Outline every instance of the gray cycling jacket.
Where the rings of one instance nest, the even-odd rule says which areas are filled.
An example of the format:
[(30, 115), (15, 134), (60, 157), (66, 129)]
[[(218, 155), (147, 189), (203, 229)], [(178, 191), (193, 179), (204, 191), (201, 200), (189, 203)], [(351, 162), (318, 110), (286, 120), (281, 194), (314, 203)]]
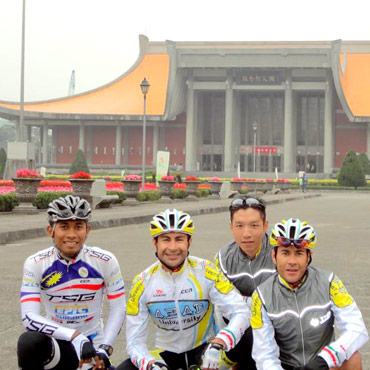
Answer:
[(225, 246), (217, 253), (215, 262), (216, 264), (230, 281), (240, 292), (244, 296), (251, 297), (253, 292), (259, 284), (260, 284), (277, 271), (271, 257), (271, 249), (268, 244), (268, 236), (266, 232), (262, 240), (261, 250), (253, 260), (250, 260), (248, 256), (243, 253), (238, 245), (234, 241)]
[[(303, 366), (316, 356), (322, 357), (327, 363), (329, 368), (341, 366), (344, 361), (352, 356), (369, 338), (360, 312), (354, 300), (348, 293), (340, 279), (330, 272), (310, 266), (304, 281), (298, 288), (293, 289), (276, 273), (258, 287), (252, 299), (252, 315), (251, 322), (253, 330), (253, 357), (256, 361), (257, 368), (261, 370), (281, 370), (286, 365), (299, 368)], [(334, 320), (340, 335), (338, 339), (334, 340)]]

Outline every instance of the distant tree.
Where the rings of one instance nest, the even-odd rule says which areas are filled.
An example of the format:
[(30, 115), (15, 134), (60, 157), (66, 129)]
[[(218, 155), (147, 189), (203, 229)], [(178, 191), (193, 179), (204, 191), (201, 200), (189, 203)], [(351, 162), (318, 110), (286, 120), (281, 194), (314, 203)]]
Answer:
[(353, 150), (349, 150), (345, 157), (338, 177), (338, 181), (339, 185), (346, 186), (352, 186), (356, 189), (360, 186), (365, 186), (366, 184), (365, 175), (364, 171), (356, 154)]
[(80, 148), (76, 153), (73, 161), (71, 165), (69, 170), (69, 174), (73, 174), (77, 172), (83, 171), (89, 173), (90, 173), (90, 171), (83, 152)]
[(0, 179), (3, 179), (5, 168), (7, 157), (7, 156), (6, 152), (4, 148), (0, 148)]
[(7, 146), (7, 142), (10, 141), (15, 141), (16, 137), (16, 132), (15, 125), (11, 123), (5, 123), (0, 126), (0, 147), (6, 148)]
[(358, 157), (360, 163), (364, 171), (365, 175), (369, 175), (370, 173), (370, 162), (368, 157), (366, 153), (360, 153)]

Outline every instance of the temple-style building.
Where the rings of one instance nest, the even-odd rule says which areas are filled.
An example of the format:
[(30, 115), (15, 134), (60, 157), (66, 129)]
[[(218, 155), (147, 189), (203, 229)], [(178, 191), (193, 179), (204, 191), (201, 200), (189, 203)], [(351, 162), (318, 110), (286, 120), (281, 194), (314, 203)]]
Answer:
[[(143, 97), (139, 84), (145, 76), (150, 84), (147, 102), (146, 166), (153, 166), (157, 150), (170, 151), (170, 165), (181, 163), (186, 171), (218, 171), (226, 175), (234, 174), (239, 164), (242, 172), (270, 173), (276, 169), (286, 174), (296, 173), (298, 169), (328, 175), (341, 166), (344, 156), (349, 149), (370, 155), (370, 41), (292, 42), (150, 42), (146, 36), (140, 36), (140, 54), (135, 64), (126, 72), (110, 83), (87, 92), (52, 100), (24, 103), (25, 126), (40, 128), (42, 156), (39, 164), (49, 168), (68, 167), (78, 149), (83, 149), (91, 168), (109, 169), (140, 168), (142, 159)], [(15, 121), (20, 119), (20, 103), (0, 101), (0, 117)], [(52, 132), (52, 144), (47, 142), (50, 128)]]

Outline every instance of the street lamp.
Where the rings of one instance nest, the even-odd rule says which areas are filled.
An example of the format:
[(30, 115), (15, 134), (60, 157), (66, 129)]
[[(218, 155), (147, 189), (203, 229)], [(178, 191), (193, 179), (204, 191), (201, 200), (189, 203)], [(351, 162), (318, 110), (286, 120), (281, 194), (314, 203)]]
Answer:
[(256, 172), (256, 138), (257, 134), (258, 124), (257, 122), (253, 122), (252, 125), (253, 133), (254, 145), (253, 143), (254, 148), (253, 161), (253, 172)]
[(144, 76), (144, 80), (141, 82), (140, 87), (143, 94), (144, 99), (144, 103), (143, 124), (143, 128), (142, 153), (142, 191), (146, 190), (145, 189), (145, 166), (146, 146), (146, 96), (148, 92), (150, 85), (146, 78)]

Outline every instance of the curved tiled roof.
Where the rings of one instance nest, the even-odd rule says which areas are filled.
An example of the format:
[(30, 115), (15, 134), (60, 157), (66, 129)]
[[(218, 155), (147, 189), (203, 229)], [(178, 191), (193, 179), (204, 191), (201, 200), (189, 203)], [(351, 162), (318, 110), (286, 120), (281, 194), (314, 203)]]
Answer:
[[(78, 114), (119, 115), (141, 115), (143, 112), (143, 96), (139, 85), (145, 76), (150, 84), (147, 102), (147, 115), (163, 115), (166, 107), (167, 89), (169, 74), (169, 55), (164, 53), (162, 54), (144, 54), (138, 61), (129, 71), (110, 83), (99, 88), (73, 96), (45, 101), (29, 103), (24, 103), (24, 110), (26, 114), (28, 112), (66, 114)], [(13, 111), (20, 111), (20, 103), (0, 102), (0, 108), (7, 108)]]
[(348, 105), (351, 111), (354, 116), (365, 116), (370, 117), (370, 54), (356, 54), (353, 53), (349, 54), (340, 54), (340, 80), (342, 87), (342, 89)]

